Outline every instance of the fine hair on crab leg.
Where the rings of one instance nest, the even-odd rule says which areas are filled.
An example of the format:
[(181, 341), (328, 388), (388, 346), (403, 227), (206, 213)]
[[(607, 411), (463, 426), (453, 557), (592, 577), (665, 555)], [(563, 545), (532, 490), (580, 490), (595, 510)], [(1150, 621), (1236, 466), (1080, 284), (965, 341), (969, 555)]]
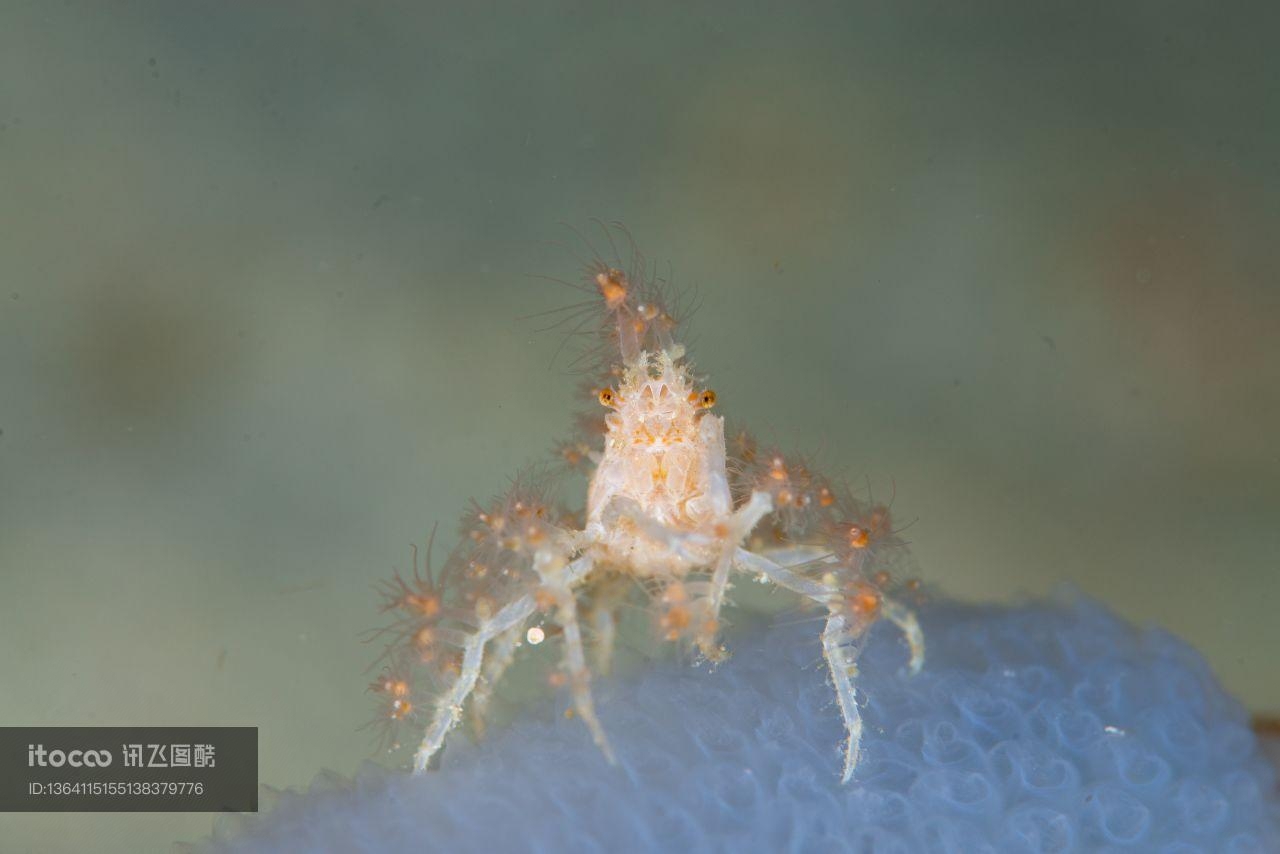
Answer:
[(919, 673), (923, 665), (925, 656), (925, 644), (923, 632), (914, 611), (898, 602), (887, 597), (882, 597), (881, 610), (883, 616), (895, 624), (902, 632), (908, 644), (910, 652), (908, 670), (911, 675)]
[(832, 613), (828, 618), (822, 636), (823, 653), (828, 665), (836, 691), (838, 703), (844, 720), (847, 736), (841, 782), (846, 783), (850, 781), (857, 764), (862, 732), (862, 720), (857, 706), (854, 682), (857, 675), (856, 659), (858, 650), (850, 646), (851, 637), (844, 616)]

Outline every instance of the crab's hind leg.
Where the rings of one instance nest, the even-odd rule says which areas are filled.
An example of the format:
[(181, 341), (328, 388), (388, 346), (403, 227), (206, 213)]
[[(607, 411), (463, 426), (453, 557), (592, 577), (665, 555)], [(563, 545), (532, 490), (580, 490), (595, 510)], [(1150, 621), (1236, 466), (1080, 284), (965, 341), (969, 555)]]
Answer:
[(594, 740), (610, 764), (615, 764), (616, 760), (602, 726), (597, 717), (590, 689), (590, 675), (586, 663), (583, 642), (577, 615), (576, 600), (572, 591), (566, 587), (553, 590), (557, 609), (557, 620), (563, 628), (564, 648), (564, 664), (576, 713), (583, 720)]
[(855, 643), (860, 639), (851, 632), (844, 618), (841, 614), (831, 614), (828, 618), (822, 637), (822, 642), (824, 657), (828, 664), (847, 733), (841, 782), (846, 783), (851, 779), (858, 760), (862, 730), (862, 722), (854, 685), (858, 671), (856, 661), (859, 648)]
[(910, 655), (908, 670), (911, 675), (917, 675), (923, 666), (925, 655), (925, 645), (924, 636), (914, 611), (898, 602), (883, 596), (881, 607), (882, 615), (895, 624), (903, 634), (909, 646)]

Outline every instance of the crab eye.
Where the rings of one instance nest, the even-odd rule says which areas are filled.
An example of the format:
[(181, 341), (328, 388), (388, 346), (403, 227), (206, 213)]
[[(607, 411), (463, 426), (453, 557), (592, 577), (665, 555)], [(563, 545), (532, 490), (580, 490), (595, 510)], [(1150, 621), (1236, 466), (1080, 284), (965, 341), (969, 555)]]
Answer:
[(599, 390), (598, 395), (598, 399), (601, 405), (610, 408), (616, 407), (617, 401), (617, 396), (611, 388), (606, 387)]
[(702, 392), (698, 397), (698, 405), (702, 408), (711, 408), (716, 404), (717, 398), (716, 394), (713, 390), (707, 389)]

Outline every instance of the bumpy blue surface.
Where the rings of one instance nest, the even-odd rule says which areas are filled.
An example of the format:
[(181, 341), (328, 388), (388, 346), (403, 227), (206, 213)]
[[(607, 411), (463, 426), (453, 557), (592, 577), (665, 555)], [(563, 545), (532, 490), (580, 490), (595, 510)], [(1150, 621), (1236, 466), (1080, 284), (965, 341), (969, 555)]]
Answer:
[(734, 657), (713, 672), (672, 663), (655, 666), (638, 677), (597, 683), (600, 713), (623, 766), (607, 766), (579, 722), (537, 709), (480, 745), (450, 748), (442, 771), (418, 778), (368, 770), (355, 780), (284, 795), (267, 815), (218, 834), (211, 849), (228, 852), (584, 851), (1049, 852), (1111, 850), (1235, 852), (1280, 851), (1280, 818), (1275, 771), (1261, 754), (1242, 708), (1222, 691), (1203, 661), (1188, 646), (1164, 632), (1135, 630), (1095, 603), (1076, 601), (1000, 610), (938, 605), (920, 613), (930, 648), (925, 670), (913, 679), (902, 674), (906, 648), (889, 625), (876, 627), (861, 662), (866, 731), (862, 761), (853, 785), (839, 785), (841, 723), (820, 657), (817, 621), (784, 621), (766, 632), (742, 632), (731, 638)]

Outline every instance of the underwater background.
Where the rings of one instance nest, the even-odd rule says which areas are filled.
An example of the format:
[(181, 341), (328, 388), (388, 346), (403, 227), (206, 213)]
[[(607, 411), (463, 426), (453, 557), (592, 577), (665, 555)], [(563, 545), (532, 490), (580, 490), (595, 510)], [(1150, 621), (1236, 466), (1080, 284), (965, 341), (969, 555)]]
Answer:
[[(372, 583), (401, 567), (437, 521), (446, 545), (468, 497), (486, 497), (566, 434), (579, 401), (561, 335), (528, 316), (575, 302), (576, 292), (535, 277), (572, 277), (591, 218), (623, 221), (642, 249), (698, 292), (692, 349), (726, 416), (892, 500), (925, 580), (937, 594), (982, 601), (1041, 595), (1065, 580), (1138, 623), (1155, 622), (1189, 640), (1253, 713), (1279, 713), (1280, 503), (1280, 102), (1275, 9), (1262, 4), (1124, 3), (541, 4), (0, 2), (0, 725), (258, 725), (262, 783), (303, 786), (323, 767), (350, 774), (369, 753), (365, 630), (378, 624)], [(208, 814), (0, 814), (4, 851), (150, 851), (209, 833)]]

